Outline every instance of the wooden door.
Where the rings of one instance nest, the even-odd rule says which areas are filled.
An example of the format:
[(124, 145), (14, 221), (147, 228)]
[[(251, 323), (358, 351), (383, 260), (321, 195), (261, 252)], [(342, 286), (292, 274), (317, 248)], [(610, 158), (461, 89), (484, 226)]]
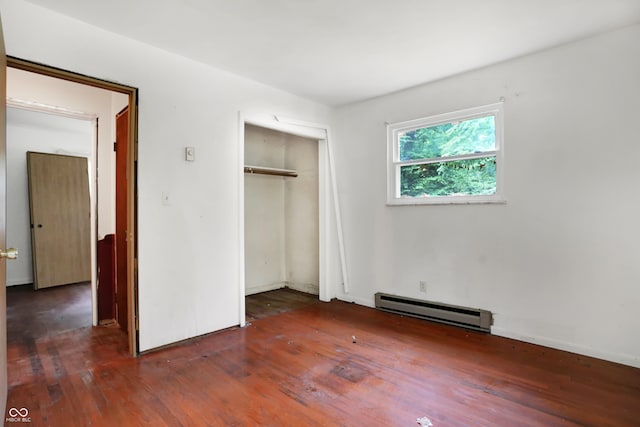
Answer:
[(115, 235), (109, 234), (97, 242), (97, 257), (98, 273), (97, 292), (98, 320), (99, 324), (108, 324), (116, 320), (115, 280)]
[(90, 208), (88, 162), (86, 158), (42, 153), (28, 152), (27, 159), (29, 186), (29, 196), (32, 234), (32, 246), (34, 273), (34, 288), (39, 289), (66, 284), (91, 281), (90, 244)]
[[(6, 104), (4, 100), (6, 99), (6, 59), (1, 21), (0, 18), (0, 98), (3, 102), (0, 102), (0, 248), (5, 248), (6, 240), (5, 230), (6, 224)], [(7, 368), (6, 329), (6, 270), (4, 261), (0, 259), (0, 413), (5, 414), (7, 395)]]
[(116, 231), (115, 236), (116, 252), (116, 319), (118, 323), (123, 330), (128, 331), (127, 266), (127, 196), (128, 192), (127, 171), (127, 164), (129, 140), (129, 108), (125, 107), (121, 112), (116, 115), (116, 142), (115, 146), (116, 154)]

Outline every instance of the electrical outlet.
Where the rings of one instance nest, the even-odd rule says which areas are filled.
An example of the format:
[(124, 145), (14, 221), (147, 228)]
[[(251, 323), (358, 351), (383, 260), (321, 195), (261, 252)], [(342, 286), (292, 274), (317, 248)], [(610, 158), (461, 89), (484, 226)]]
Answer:
[(419, 288), (420, 292), (426, 293), (427, 292), (426, 288), (427, 286), (426, 281), (420, 281), (419, 284)]

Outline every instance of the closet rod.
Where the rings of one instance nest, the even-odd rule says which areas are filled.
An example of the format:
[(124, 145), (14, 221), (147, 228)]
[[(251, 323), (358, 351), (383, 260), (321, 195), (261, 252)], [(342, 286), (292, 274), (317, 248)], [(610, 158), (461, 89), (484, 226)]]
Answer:
[(249, 166), (244, 166), (244, 173), (261, 174), (278, 176), (289, 177), (298, 177), (298, 172), (291, 170), (281, 169), (261, 167)]

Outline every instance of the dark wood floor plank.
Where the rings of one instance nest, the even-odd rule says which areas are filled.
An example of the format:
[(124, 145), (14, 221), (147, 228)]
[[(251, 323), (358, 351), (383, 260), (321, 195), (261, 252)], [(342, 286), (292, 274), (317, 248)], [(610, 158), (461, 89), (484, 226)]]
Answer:
[(317, 303), (319, 300), (318, 296), (286, 288), (252, 295), (246, 297), (245, 302), (245, 306), (246, 318), (248, 322), (259, 319), (301, 308)]
[[(117, 328), (83, 326), (82, 302), (74, 301), (74, 315), (61, 315), (43, 299), (32, 305), (25, 302), (29, 293), (20, 289), (19, 310), (12, 306), (8, 322), (27, 322), (25, 329), (8, 323), (9, 397), (7, 407), (28, 407), (33, 426), (326, 426), (410, 426), (421, 416), (428, 416), (435, 426), (545, 426), (639, 426), (640, 414), (640, 369), (480, 333), (403, 317), (341, 302), (321, 303), (316, 297), (285, 290), (247, 298), (247, 318), (252, 320), (247, 327), (226, 330), (133, 358), (128, 356), (126, 335)], [(68, 292), (52, 293), (57, 304), (84, 298), (81, 290), (66, 287)], [(36, 325), (48, 315), (31, 316), (24, 311), (33, 306), (55, 318), (50, 325)], [(51, 326), (58, 321), (59, 330)]]

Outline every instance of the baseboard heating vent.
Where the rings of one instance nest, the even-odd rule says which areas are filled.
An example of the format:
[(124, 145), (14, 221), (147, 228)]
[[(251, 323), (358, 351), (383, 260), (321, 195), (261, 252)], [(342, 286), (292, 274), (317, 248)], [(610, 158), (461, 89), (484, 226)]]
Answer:
[(375, 293), (375, 305), (378, 309), (398, 314), (454, 325), (485, 332), (490, 332), (490, 328), (492, 324), (492, 312), (485, 310), (462, 307), (441, 303), (421, 300), (381, 293)]

